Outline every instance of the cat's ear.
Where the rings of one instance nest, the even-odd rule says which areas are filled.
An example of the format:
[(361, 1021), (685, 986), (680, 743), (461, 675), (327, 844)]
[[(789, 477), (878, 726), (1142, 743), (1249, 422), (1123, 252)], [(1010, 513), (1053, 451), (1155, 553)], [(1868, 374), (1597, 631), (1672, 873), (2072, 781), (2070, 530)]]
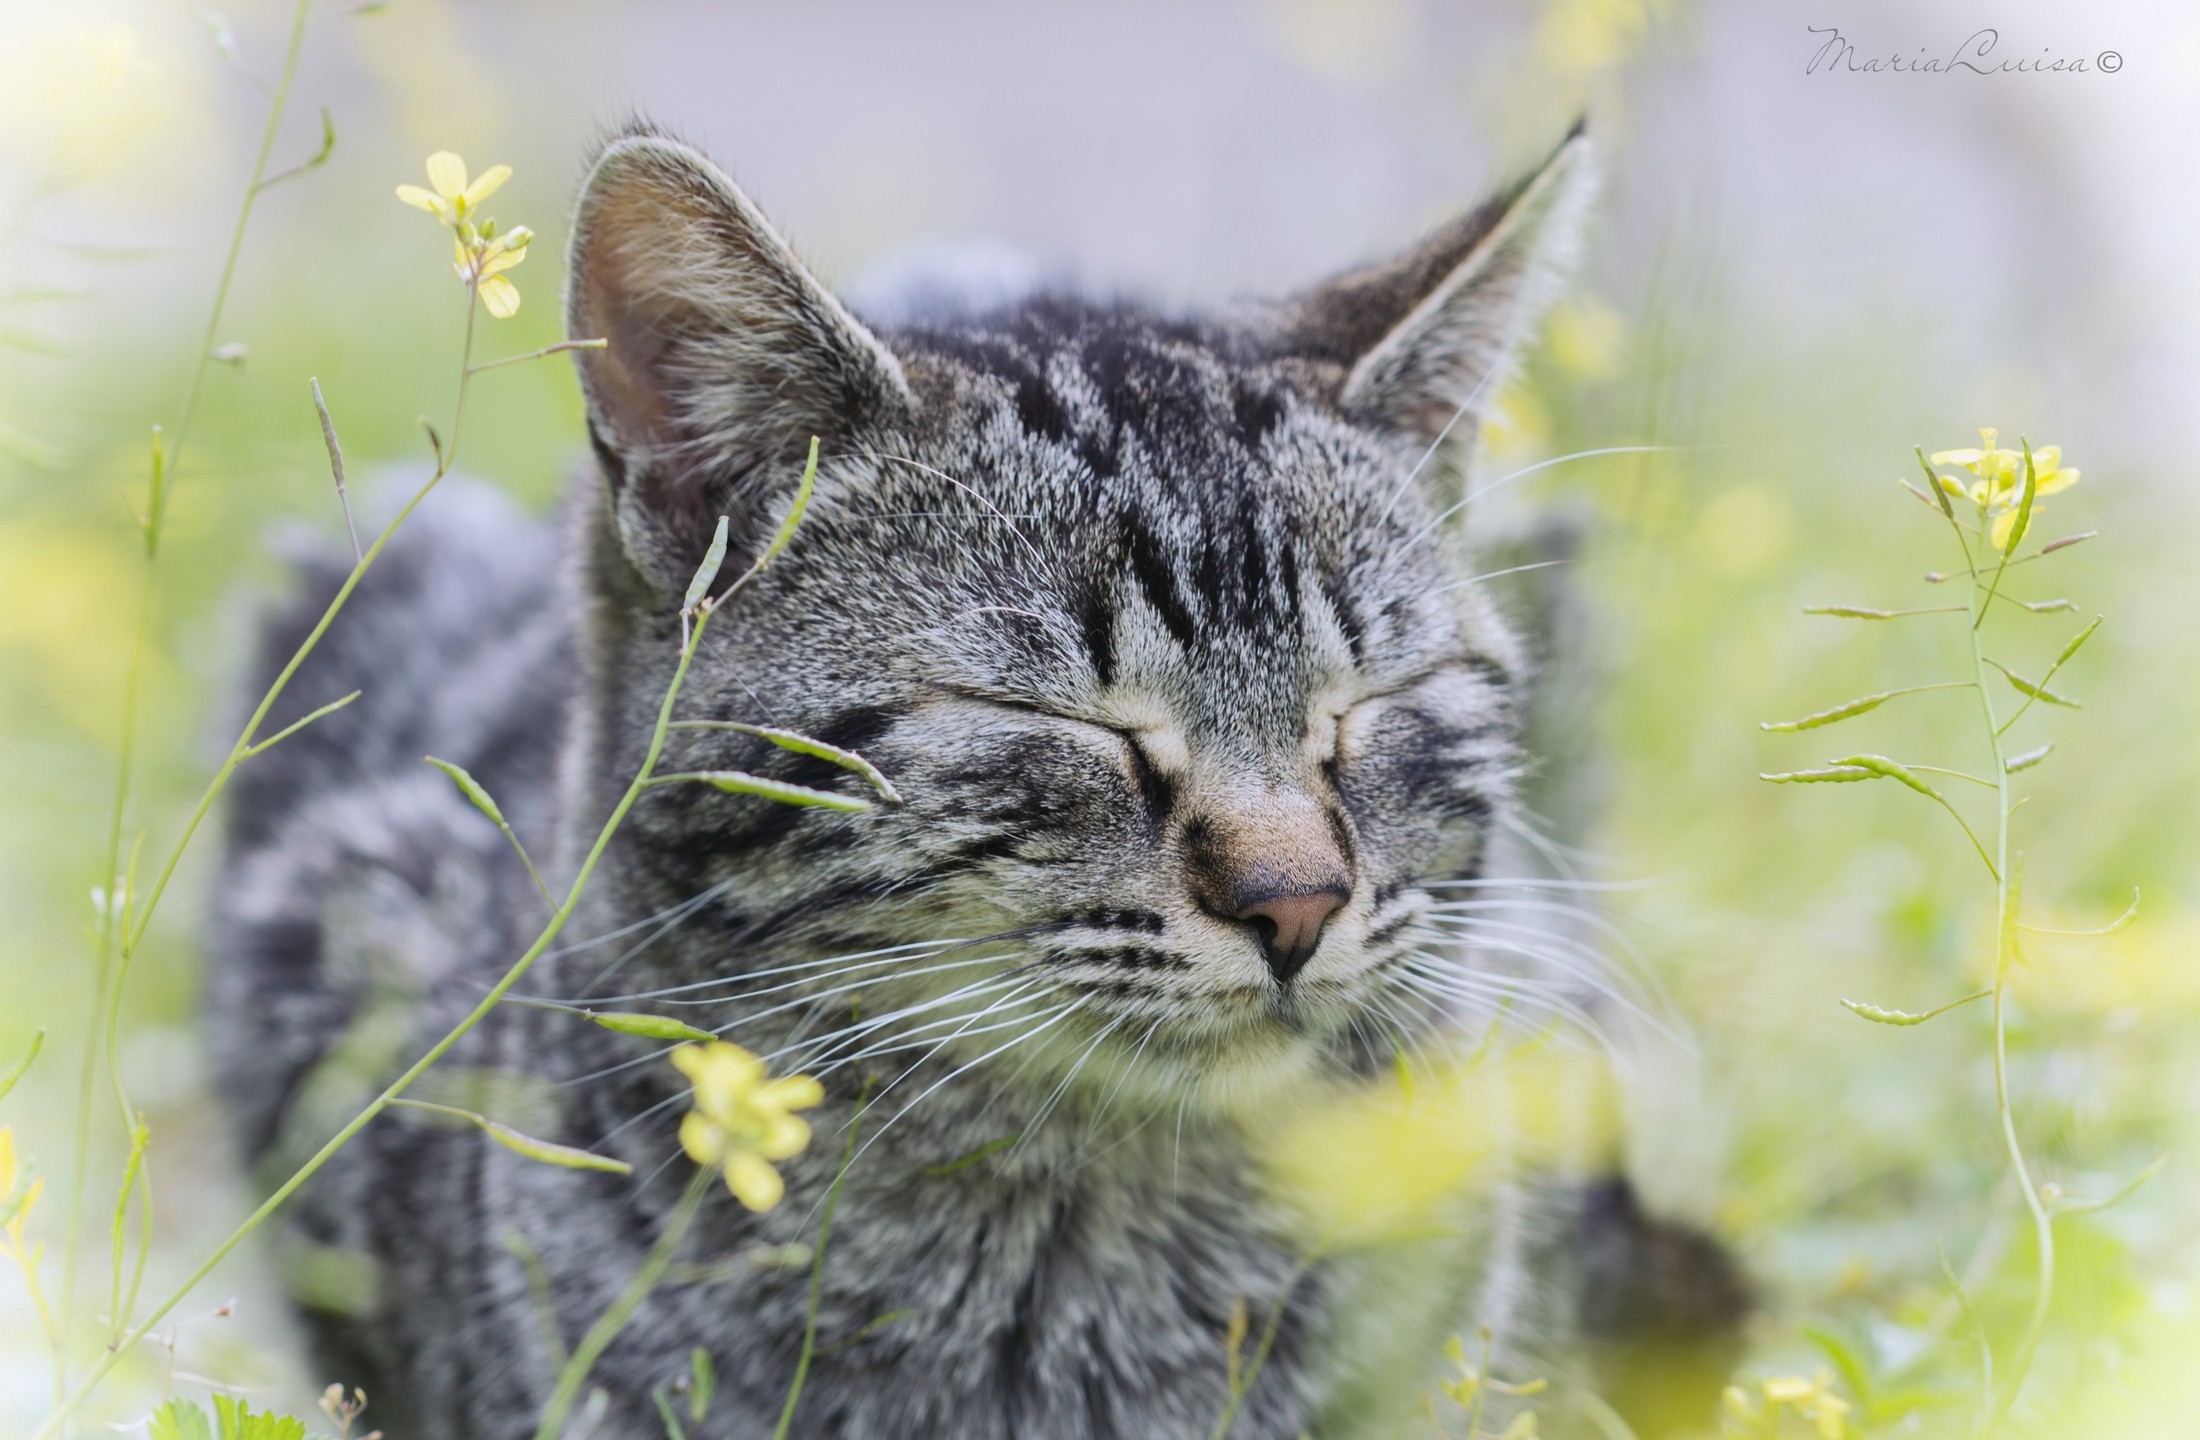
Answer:
[(1288, 303), (1283, 318), (1285, 349), (1332, 363), (1345, 371), (1336, 399), (1343, 411), (1364, 423), (1432, 441), (1450, 425), (1454, 436), (1469, 434), (1502, 385), (1504, 372), (1572, 268), (1595, 187), (1589, 140), (1579, 124), (1541, 168), (1516, 186), (1439, 230), (1405, 254), (1333, 279)]
[(721, 170), (696, 150), (661, 135), (635, 132), (609, 143), (586, 180), (572, 231), (566, 328), (573, 339), (604, 338), (605, 349), (577, 351), (591, 434), (626, 554), (656, 587), (676, 595), (706, 547), (718, 514), (732, 517), (736, 544), (768, 534), (777, 508), (794, 488), (812, 435), (829, 455), (859, 432), (896, 425), (913, 413), (916, 403), (896, 358), (811, 274), (760, 212)]

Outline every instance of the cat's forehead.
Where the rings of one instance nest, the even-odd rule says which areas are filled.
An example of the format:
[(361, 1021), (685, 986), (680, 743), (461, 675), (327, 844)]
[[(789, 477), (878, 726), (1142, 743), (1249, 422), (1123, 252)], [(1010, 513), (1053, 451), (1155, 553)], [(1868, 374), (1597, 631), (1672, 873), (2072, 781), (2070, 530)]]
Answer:
[(969, 526), (954, 583), (939, 596), (951, 622), (938, 638), (943, 659), (981, 675), (983, 687), (1072, 706), (1100, 692), (1146, 697), (1207, 728), (1296, 734), (1330, 690), (1398, 680), (1461, 648), (1456, 608), (1434, 593), (1440, 575), (1403, 448), (1336, 415), (1303, 363), (1264, 358), (1224, 327), (1052, 300), (947, 329), (891, 337), (937, 419), (921, 466), (889, 464), (890, 478), (899, 506), (985, 507), (992, 522)]

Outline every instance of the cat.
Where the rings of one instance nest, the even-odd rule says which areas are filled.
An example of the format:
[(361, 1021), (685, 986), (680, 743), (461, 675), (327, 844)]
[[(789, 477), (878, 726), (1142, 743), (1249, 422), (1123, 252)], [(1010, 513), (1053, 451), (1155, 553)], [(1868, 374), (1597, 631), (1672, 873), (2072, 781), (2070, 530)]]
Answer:
[[(826, 1437), (1180, 1437), (1274, 1437), (1391, 1434), (1446, 1370), (1443, 1341), (1489, 1327), (1493, 1375), (1554, 1377), (1539, 1407), (1546, 1434), (1570, 1433), (1599, 1393), (1649, 1435), (1707, 1420), (1746, 1296), (1736, 1267), (1700, 1232), (1649, 1217), (1617, 1174), (1522, 1173), (1468, 1198), (1437, 1237), (1325, 1252), (1258, 1161), (1256, 1133), (1495, 1022), (1469, 1004), (1477, 952), (1431, 938), (1430, 907), (1490, 871), (1515, 800), (1526, 662), (1456, 530), (1464, 454), (1509, 364), (1564, 277), (1594, 188), (1588, 138), (1578, 130), (1529, 178), (1401, 254), (1284, 299), (1183, 316), (1043, 291), (962, 313), (936, 299), (874, 329), (819, 284), (735, 183), (693, 147), (641, 124), (612, 136), (587, 177), (571, 231), (568, 333), (607, 342), (577, 355), (595, 466), (556, 529), (464, 487), (431, 498), (293, 681), (273, 725), (355, 687), (363, 698), (258, 758), (237, 777), (213, 932), (209, 1024), (243, 1152), (280, 1177), (467, 1010), (539, 930), (548, 910), (501, 833), (420, 756), (444, 756), (475, 775), (561, 887), (639, 765), (683, 642), (682, 595), (723, 516), (736, 575), (787, 517), (812, 436), (822, 445), (814, 493), (786, 550), (715, 613), (678, 700), (680, 718), (781, 725), (868, 757), (902, 797), (855, 814), (676, 784), (647, 789), (611, 843), (571, 924), (522, 989), (566, 1004), (673, 1014), (822, 1078), (813, 1145), (784, 1165), (786, 1201), (755, 1214), (715, 1188), (684, 1251), (593, 1367), (591, 1435), (663, 1436), (653, 1395), (707, 1351), (717, 1393), (693, 1436), (769, 1435), (802, 1347), (812, 1278), (799, 1249), (846, 1161), (794, 1435)], [(566, 1010), (505, 1003), (422, 1083), (542, 1136), (632, 1163), (631, 1178), (544, 1166), (414, 1111), (381, 1116), (292, 1202), (280, 1259), (327, 1376), (366, 1387), (383, 1430), (413, 1440), (530, 1436), (568, 1348), (633, 1277), (693, 1171), (674, 1135), (689, 1092), (657, 1041), (607, 1031)], [(862, 777), (737, 730), (673, 729), (662, 771), (738, 770), (854, 795)], [(301, 605), (269, 627), (262, 674), (274, 673), (349, 566), (328, 556), (304, 564)], [(1490, 1427), (1520, 1402), (1485, 1391)]]

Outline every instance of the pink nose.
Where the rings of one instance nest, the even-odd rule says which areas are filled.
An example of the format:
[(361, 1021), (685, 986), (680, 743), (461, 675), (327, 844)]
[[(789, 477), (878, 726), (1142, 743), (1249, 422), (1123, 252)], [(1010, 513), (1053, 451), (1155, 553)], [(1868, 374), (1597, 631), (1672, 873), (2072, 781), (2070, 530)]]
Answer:
[(1301, 969), (1317, 948), (1326, 920), (1345, 903), (1346, 896), (1334, 888), (1309, 892), (1273, 894), (1249, 898), (1231, 917), (1250, 923), (1259, 931), (1269, 967), (1280, 983), (1286, 983)]

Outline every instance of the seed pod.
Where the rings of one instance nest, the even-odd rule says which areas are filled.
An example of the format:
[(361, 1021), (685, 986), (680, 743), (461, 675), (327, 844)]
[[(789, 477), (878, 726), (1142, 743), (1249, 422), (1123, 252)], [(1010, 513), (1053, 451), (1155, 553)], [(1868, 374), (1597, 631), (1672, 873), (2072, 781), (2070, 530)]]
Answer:
[(583, 1169), (631, 1175), (633, 1166), (614, 1158), (535, 1138), (482, 1116), (471, 1117), (480, 1128), (498, 1143), (530, 1159), (564, 1168)]
[(1937, 800), (1941, 798), (1937, 790), (1920, 779), (1899, 763), (1886, 757), (1874, 755), (1855, 755), (1830, 762), (1837, 767), (1855, 767), (1875, 775), (1896, 780), (1917, 792)]
[(2054, 742), (2049, 742), (2037, 748), (2010, 758), (2005, 762), (2005, 773), (2015, 774), (2033, 767), (2045, 759), (2054, 749)]
[(509, 830), (508, 824), (496, 802), (476, 780), (462, 767), (433, 756), (426, 756), (426, 762), (448, 775), (469, 800), (502, 830)]
[(682, 612), (692, 614), (715, 581), (722, 566), (728, 548), (729, 522), (727, 517), (719, 516), (712, 539), (700, 564), (694, 574), (683, 598)]
[(588, 1012), (583, 1012), (590, 1021), (606, 1029), (619, 1033), (654, 1039), (707, 1043), (717, 1038), (711, 1033), (669, 1017), (633, 1012)]
[(708, 771), (696, 773), (692, 778), (707, 783), (724, 792), (754, 795), (782, 803), (851, 812), (871, 810), (871, 802), (860, 797), (841, 795), (738, 771)]
[(1988, 660), (2007, 680), (2012, 687), (2030, 698), (2069, 708), (2083, 708), (2081, 702), (2062, 695), (2023, 677), (1994, 661)]
[(1893, 696), (1890, 691), (1863, 696), (1830, 709), (1787, 722), (1760, 722), (1760, 729), (1770, 732), (1788, 733), (1816, 728), (1869, 712)]
[(1812, 769), (1780, 773), (1759, 773), (1760, 780), (1775, 783), (1839, 783), (1868, 780), (1878, 778), (1871, 770), (1856, 767), (1837, 766), (1828, 768)]

